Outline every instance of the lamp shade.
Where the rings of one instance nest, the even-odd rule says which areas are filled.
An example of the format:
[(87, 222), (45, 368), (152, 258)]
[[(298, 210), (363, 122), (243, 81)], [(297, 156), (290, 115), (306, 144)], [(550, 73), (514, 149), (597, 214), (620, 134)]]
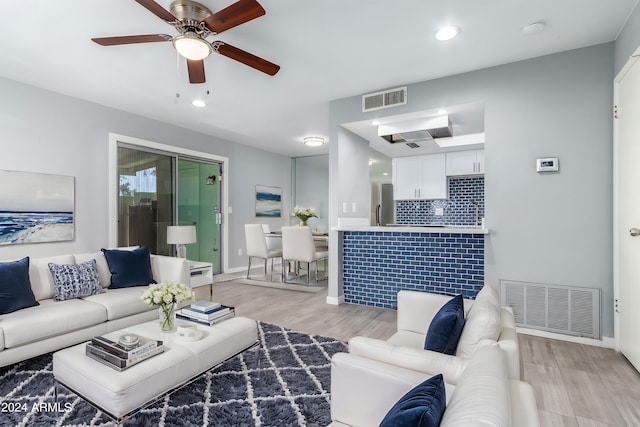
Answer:
[(192, 225), (187, 226), (167, 226), (167, 244), (191, 244), (196, 242), (196, 227)]

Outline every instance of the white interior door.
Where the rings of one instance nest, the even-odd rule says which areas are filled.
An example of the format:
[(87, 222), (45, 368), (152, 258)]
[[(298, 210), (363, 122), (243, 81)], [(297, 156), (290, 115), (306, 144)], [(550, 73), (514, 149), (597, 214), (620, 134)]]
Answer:
[(614, 203), (614, 251), (616, 298), (616, 342), (618, 348), (636, 368), (640, 370), (640, 60), (626, 67), (626, 72), (616, 83), (616, 117), (614, 124), (615, 129), (614, 174), (615, 180)]

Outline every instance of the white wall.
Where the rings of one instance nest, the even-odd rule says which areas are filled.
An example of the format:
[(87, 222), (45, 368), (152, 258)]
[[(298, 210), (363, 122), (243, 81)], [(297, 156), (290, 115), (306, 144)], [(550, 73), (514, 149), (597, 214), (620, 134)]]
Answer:
[[(308, 222), (309, 226), (313, 229), (319, 228), (323, 230), (328, 230), (328, 210), (329, 168), (328, 155), (320, 155), (318, 156), (301, 157), (293, 159), (295, 163), (295, 205), (307, 208), (313, 208), (318, 216), (318, 218), (311, 218)], [(295, 224), (300, 221), (293, 217), (290, 224)], [(292, 214), (289, 210), (288, 215)]]
[(107, 193), (108, 171), (108, 136), (109, 132), (222, 156), (230, 158), (230, 168), (225, 177), (229, 182), (228, 205), (233, 207), (229, 227), (229, 266), (234, 267), (245, 267), (246, 257), (237, 255), (239, 249), (244, 247), (244, 222), (256, 222), (254, 207), (255, 184), (279, 186), (283, 189), (284, 204), (283, 211), (287, 212), (290, 192), (290, 158), (191, 131), (178, 127), (5, 79), (0, 80), (0, 169), (27, 171), (74, 176), (76, 185), (76, 219), (75, 240), (68, 242), (0, 246), (0, 259), (13, 259), (28, 255), (33, 257), (78, 252), (96, 251), (108, 244), (108, 197)]
[[(612, 117), (614, 45), (609, 43), (434, 80), (408, 85), (408, 105), (362, 114), (360, 96), (335, 101), (330, 104), (331, 141), (336, 141), (341, 129), (339, 124), (474, 102), (485, 102), (486, 163), (485, 184), (486, 224), (491, 231), (486, 240), (485, 258), (486, 280), (495, 286), (503, 279), (597, 288), (602, 290), (602, 331), (605, 336), (613, 336), (612, 280)], [(560, 157), (560, 173), (543, 175), (535, 172), (536, 157)], [(371, 88), (371, 92), (386, 88)], [(340, 159), (331, 156), (332, 162)]]
[(337, 147), (339, 154), (338, 172), (339, 190), (331, 200), (339, 202), (338, 217), (347, 217), (368, 218), (370, 210), (370, 202), (369, 157), (370, 150), (368, 141), (345, 129), (340, 129), (339, 131), (336, 145), (332, 145), (331, 149)]

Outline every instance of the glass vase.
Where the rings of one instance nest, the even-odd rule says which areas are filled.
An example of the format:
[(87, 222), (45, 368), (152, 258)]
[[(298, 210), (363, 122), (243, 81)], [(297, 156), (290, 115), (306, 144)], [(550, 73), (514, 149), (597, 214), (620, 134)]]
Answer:
[(159, 306), (159, 320), (161, 328), (163, 332), (174, 332), (176, 329), (176, 304), (165, 304)]

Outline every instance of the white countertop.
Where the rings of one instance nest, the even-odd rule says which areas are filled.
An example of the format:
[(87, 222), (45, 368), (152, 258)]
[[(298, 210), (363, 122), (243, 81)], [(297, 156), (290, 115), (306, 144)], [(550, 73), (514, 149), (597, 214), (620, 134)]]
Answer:
[(331, 230), (338, 231), (377, 232), (415, 233), (435, 233), (458, 234), (489, 234), (489, 229), (478, 227), (480, 226), (443, 226), (445, 227), (433, 226), (339, 226), (337, 227), (332, 227)]

